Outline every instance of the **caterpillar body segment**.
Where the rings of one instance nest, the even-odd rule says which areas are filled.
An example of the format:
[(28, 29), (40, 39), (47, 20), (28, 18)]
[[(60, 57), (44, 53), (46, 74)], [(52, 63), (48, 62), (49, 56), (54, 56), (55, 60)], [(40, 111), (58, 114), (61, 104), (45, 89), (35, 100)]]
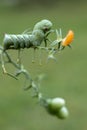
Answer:
[(21, 34), (16, 35), (12, 34), (13, 35), (7, 34), (5, 34), (4, 41), (3, 40), (4, 46), (4, 50), (11, 49), (15, 49), (26, 48), (24, 47), (29, 48), (31, 45), (31, 41), (32, 37), (31, 39), (32, 36), (26, 34), (20, 35)]
[(51, 21), (44, 19), (46, 20), (42, 20), (39, 22), (34, 26), (34, 30), (40, 30), (45, 33), (50, 30), (51, 30), (52, 26), (52, 25)]
[(48, 20), (42, 20), (39, 22), (35, 24), (37, 25), (35, 25), (33, 30), (31, 34), (16, 34), (18, 35), (12, 34), (5, 34), (4, 41), (3, 39), (3, 44), (4, 50), (13, 49), (29, 48), (31, 47), (40, 46), (42, 42), (43, 41), (44, 41), (50, 32), (51, 31), (52, 23)]

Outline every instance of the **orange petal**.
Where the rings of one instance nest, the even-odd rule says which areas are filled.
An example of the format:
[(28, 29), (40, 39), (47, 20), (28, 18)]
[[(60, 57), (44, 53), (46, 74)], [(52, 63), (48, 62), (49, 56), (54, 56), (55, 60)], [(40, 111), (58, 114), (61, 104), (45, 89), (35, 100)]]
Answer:
[(68, 34), (66, 36), (63, 40), (61, 44), (63, 45), (61, 46), (67, 46), (68, 45), (73, 41), (74, 37), (74, 32), (71, 30), (69, 30)]

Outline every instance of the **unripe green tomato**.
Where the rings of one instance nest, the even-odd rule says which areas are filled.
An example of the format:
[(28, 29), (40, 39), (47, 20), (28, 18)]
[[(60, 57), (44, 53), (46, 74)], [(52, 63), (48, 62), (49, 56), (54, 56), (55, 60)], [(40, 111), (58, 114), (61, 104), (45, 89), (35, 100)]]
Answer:
[(48, 111), (52, 114), (56, 114), (60, 108), (64, 106), (65, 104), (65, 100), (61, 98), (56, 98), (52, 99), (48, 99), (47, 101), (48, 107)]
[(53, 111), (58, 111), (58, 109), (59, 109), (65, 105), (65, 100), (62, 98), (54, 98), (53, 100), (52, 98), (50, 105), (51, 109), (55, 110)]
[(51, 103), (52, 99), (47, 99), (47, 104), (46, 108), (47, 110), (50, 114), (55, 115), (56, 113), (55, 112), (51, 107)]
[(61, 119), (63, 119), (67, 118), (69, 114), (68, 109), (64, 106), (61, 108), (60, 108), (56, 114), (57, 117)]

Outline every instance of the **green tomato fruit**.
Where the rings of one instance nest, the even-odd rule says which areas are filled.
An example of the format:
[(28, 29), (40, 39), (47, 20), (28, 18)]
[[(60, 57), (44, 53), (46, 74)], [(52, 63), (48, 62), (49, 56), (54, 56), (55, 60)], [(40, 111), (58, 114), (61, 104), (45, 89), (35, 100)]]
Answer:
[(47, 108), (49, 113), (55, 115), (56, 115), (56, 114), (60, 108), (64, 106), (65, 104), (65, 100), (61, 98), (56, 98), (52, 99), (47, 99)]
[(64, 106), (61, 108), (60, 108), (56, 114), (57, 117), (61, 119), (66, 119), (67, 118), (69, 114), (68, 109)]
[(51, 109), (55, 110), (53, 111), (58, 111), (58, 109), (59, 109), (65, 105), (65, 100), (62, 98), (54, 98), (53, 100), (52, 98), (50, 105)]
[(46, 108), (49, 114), (53, 115), (57, 114), (55, 112), (51, 107), (51, 105), (52, 99), (47, 99), (47, 104)]

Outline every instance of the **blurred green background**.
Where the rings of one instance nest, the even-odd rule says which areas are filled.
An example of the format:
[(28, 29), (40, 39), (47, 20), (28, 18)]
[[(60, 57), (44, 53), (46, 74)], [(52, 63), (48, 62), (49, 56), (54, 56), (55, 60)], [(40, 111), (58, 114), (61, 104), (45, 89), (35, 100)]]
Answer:
[[(20, 77), (19, 82), (9, 77), (2, 74), (2, 71), (0, 67), (0, 130), (59, 130), (57, 129), (65, 130), (87, 130), (87, 68), (86, 70), (87, 64), (87, 25), (87, 2), (84, 0), (83, 1), (79, 0), (75, 0), (71, 1), (67, 0), (60, 0), (56, 1), (44, 0), (45, 1), (39, 0), (1, 0), (0, 3), (0, 43), (2, 43), (3, 39), (5, 33), (15, 33), (13, 34), (21, 33), (28, 28), (32, 29), (35, 23), (42, 19), (50, 19), (53, 23), (53, 29), (58, 28), (57, 29), (61, 28), (63, 33), (63, 38), (70, 29), (74, 30), (75, 36), (74, 40), (72, 44), (73, 48), (72, 50), (67, 47), (64, 51), (56, 55), (57, 63), (50, 60), (48, 64), (44, 62), (47, 59), (42, 60), (43, 65), (39, 67), (38, 60), (38, 53), (37, 58), (35, 65), (31, 63), (32, 59), (32, 51), (25, 49), (22, 55), (22, 60), (25, 66), (29, 71), (33, 77), (41, 72), (44, 72), (48, 75), (42, 83), (41, 91), (43, 92), (45, 97), (63, 97), (66, 101), (66, 103), (70, 113), (70, 116), (65, 120), (60, 120), (48, 114), (45, 109), (38, 105), (37, 100), (31, 98), (32, 92), (27, 90), (26, 92), (22, 89), (23, 83), (23, 76)], [(17, 51), (14, 51), (12, 56), (16, 55)]]

